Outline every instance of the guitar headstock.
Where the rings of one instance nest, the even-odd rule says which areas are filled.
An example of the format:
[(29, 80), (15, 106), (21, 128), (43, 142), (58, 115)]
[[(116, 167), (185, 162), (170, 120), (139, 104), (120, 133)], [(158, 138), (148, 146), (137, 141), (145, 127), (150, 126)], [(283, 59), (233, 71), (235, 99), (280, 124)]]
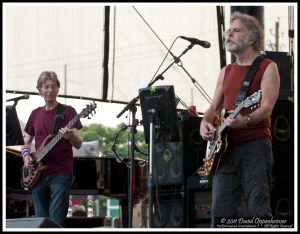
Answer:
[(262, 91), (260, 90), (256, 92), (249, 96), (245, 99), (243, 100), (242, 105), (245, 108), (249, 107), (254, 106), (254, 105), (259, 103), (261, 99), (262, 95)]
[(93, 110), (95, 115), (96, 112), (95, 110), (97, 106), (97, 105), (94, 101), (93, 103), (89, 104), (86, 105), (86, 108), (85, 108), (81, 111), (79, 115), (81, 116), (79, 117), (84, 117), (82, 118), (88, 117), (88, 119), (92, 118), (88, 116), (91, 114), (94, 115), (92, 114)]

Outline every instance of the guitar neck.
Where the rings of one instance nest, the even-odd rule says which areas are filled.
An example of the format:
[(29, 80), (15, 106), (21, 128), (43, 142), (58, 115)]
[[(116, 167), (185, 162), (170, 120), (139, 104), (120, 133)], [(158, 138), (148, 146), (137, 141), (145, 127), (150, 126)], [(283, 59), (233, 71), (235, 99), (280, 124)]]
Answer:
[[(231, 114), (234, 117), (232, 118), (236, 118), (236, 117), (243, 107), (243, 103), (240, 103)], [(218, 128), (216, 132), (216, 136), (219, 136), (227, 126), (225, 122), (223, 121), (221, 125)]]
[[(47, 154), (55, 145), (62, 137), (62, 135), (60, 134), (56, 134), (52, 139), (47, 145), (43, 147), (39, 155), (37, 156), (36, 161), (37, 163), (41, 161)], [(80, 117), (79, 113), (78, 115), (74, 116), (73, 119), (64, 127), (70, 128), (77, 122)]]

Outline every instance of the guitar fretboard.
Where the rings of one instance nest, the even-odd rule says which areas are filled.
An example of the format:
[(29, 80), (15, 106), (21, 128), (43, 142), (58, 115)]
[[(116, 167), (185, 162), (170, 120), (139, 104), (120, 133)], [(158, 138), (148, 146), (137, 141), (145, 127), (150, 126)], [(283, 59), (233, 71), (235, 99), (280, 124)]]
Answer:
[[(220, 136), (220, 135), (222, 132), (227, 126), (225, 122), (223, 121), (221, 125), (218, 128), (216, 132), (216, 137)], [(231, 115), (233, 115), (234, 119), (236, 117), (243, 107), (243, 102), (241, 102), (236, 108)]]
[[(55, 145), (62, 137), (62, 135), (58, 133), (58, 134), (55, 135), (49, 143), (45, 146), (44, 147), (41, 151), (39, 155), (37, 156), (36, 161), (37, 163), (41, 161), (45, 156)], [(73, 119), (64, 127), (70, 128), (77, 122), (80, 117), (80, 113), (73, 117)]]

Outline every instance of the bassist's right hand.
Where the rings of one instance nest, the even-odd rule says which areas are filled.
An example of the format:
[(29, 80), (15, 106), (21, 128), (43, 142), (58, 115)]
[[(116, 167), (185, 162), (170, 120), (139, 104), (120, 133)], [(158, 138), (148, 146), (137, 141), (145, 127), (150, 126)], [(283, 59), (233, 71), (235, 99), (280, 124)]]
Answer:
[(34, 170), (35, 168), (35, 164), (33, 158), (29, 155), (28, 157), (27, 155), (24, 159), (24, 166), (31, 170)]
[(35, 166), (34, 159), (33, 159), (31, 154), (30, 153), (30, 147), (29, 147), (26, 145), (25, 145), (21, 147), (21, 155), (23, 159), (24, 163), (24, 166), (30, 169), (31, 171), (31, 169), (35, 169)]
[(204, 140), (210, 141), (213, 140), (214, 136), (215, 130), (214, 126), (210, 123), (205, 121), (206, 120), (202, 120), (201, 124), (200, 125), (200, 134)]

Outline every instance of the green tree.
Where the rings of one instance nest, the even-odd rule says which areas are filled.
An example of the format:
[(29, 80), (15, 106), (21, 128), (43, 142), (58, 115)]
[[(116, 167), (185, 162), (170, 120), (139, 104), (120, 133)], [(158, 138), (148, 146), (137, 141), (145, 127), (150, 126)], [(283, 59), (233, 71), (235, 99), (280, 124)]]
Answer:
[[(115, 128), (108, 127), (101, 124), (92, 124), (83, 127), (80, 131), (80, 134), (83, 140), (87, 142), (89, 141), (93, 141), (97, 140), (99, 142), (101, 155), (106, 156), (115, 156), (113, 150), (112, 152), (112, 147), (115, 142), (116, 144), (116, 150), (119, 156), (123, 158), (130, 158), (130, 132), (131, 128), (127, 126), (126, 128), (124, 124), (120, 124)], [(140, 131), (136, 131), (135, 135), (135, 139), (136, 145), (141, 151), (147, 153), (148, 151), (148, 146), (144, 140), (144, 133)], [(135, 152), (135, 159), (146, 159), (147, 156), (142, 155), (141, 153)], [(124, 132), (119, 130), (124, 129)], [(116, 138), (117, 135), (117, 140)]]

